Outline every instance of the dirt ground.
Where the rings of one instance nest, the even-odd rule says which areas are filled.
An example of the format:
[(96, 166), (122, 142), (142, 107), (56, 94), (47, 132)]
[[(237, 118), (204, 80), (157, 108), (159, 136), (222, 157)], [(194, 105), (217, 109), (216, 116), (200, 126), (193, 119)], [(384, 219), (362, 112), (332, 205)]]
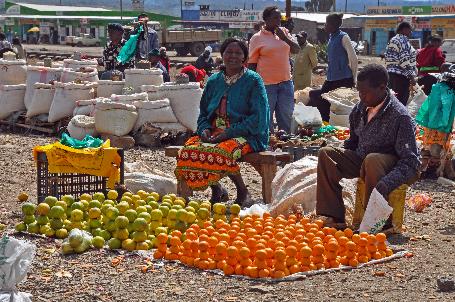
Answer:
[[(62, 256), (59, 251), (60, 241), (26, 236), (24, 237), (37, 245), (37, 253), (27, 279), (19, 285), (18, 290), (33, 294), (33, 301), (228, 301), (431, 301), (455, 301), (455, 293), (443, 293), (438, 290), (436, 281), (439, 275), (455, 277), (455, 188), (444, 187), (431, 181), (423, 181), (415, 184), (408, 194), (427, 193), (433, 200), (433, 204), (422, 213), (407, 212), (405, 220), (407, 231), (402, 235), (390, 237), (390, 242), (410, 251), (413, 256), (366, 268), (311, 277), (299, 281), (270, 284), (257, 281), (249, 281), (220, 276), (175, 264), (166, 264), (144, 274), (137, 267), (144, 261), (138, 256), (129, 256), (117, 267), (111, 267), (111, 259), (118, 255), (110, 251), (92, 250), (82, 255)], [(11, 134), (0, 131), (0, 222), (7, 225), (7, 232), (23, 239), (23, 235), (14, 235), (14, 225), (20, 220), (20, 204), (16, 202), (16, 195), (22, 191), (28, 192), (32, 200), (36, 200), (36, 173), (31, 151), (34, 146), (52, 142), (54, 138), (25, 134)], [(147, 161), (163, 171), (172, 171), (175, 163), (174, 159), (165, 158), (163, 150), (152, 150), (137, 148), (126, 152), (126, 161)], [(260, 197), (260, 179), (250, 166), (242, 166), (246, 181), (255, 199)], [(227, 184), (233, 200), (233, 186)]]

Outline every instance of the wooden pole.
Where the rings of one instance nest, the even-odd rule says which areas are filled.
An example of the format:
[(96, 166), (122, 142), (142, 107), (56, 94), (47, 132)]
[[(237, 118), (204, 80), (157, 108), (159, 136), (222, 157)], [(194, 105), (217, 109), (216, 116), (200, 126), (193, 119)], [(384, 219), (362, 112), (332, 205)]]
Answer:
[(286, 17), (288, 20), (291, 16), (291, 0), (286, 0)]

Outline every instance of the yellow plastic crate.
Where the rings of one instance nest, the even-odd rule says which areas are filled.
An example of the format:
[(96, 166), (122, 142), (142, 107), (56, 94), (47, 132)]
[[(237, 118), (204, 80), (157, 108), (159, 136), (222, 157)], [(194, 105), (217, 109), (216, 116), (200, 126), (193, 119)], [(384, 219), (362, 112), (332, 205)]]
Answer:
[[(402, 231), (404, 219), (404, 211), (406, 196), (408, 185), (404, 184), (398, 188), (391, 192), (388, 197), (388, 204), (393, 208), (392, 215), (392, 223), (394, 232), (399, 233)], [(367, 201), (364, 201), (363, 198), (365, 190), (365, 184), (363, 180), (359, 178), (357, 185), (355, 206), (353, 218), (353, 226), (358, 227), (362, 221), (367, 205)]]

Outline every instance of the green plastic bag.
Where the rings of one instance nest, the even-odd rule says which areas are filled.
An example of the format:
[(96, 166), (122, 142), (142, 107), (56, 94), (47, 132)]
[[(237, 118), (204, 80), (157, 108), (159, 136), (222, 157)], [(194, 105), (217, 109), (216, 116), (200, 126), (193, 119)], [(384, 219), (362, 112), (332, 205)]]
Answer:
[(61, 138), (60, 143), (66, 146), (71, 147), (75, 149), (92, 148), (98, 148), (102, 146), (104, 142), (102, 139), (91, 137), (93, 136), (87, 135), (86, 135), (84, 139), (82, 141), (71, 137), (68, 134), (64, 133)]
[(130, 37), (123, 47), (121, 49), (117, 57), (117, 61), (122, 64), (124, 64), (128, 62), (132, 59), (134, 58), (136, 52), (137, 44), (140, 35), (143, 30), (142, 27), (139, 27), (138, 33), (130, 36)]

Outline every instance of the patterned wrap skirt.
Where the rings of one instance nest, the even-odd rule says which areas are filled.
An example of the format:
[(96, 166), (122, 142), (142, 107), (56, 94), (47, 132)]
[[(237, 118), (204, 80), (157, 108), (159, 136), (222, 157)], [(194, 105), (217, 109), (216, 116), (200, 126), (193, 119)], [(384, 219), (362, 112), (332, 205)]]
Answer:
[(193, 190), (205, 190), (208, 186), (215, 185), (225, 176), (239, 174), (240, 170), (237, 160), (242, 156), (253, 151), (250, 146), (244, 138), (233, 138), (217, 144), (203, 143), (197, 135), (190, 138), (179, 152), (175, 174), (178, 180), (182, 180), (186, 182), (189, 187)]

